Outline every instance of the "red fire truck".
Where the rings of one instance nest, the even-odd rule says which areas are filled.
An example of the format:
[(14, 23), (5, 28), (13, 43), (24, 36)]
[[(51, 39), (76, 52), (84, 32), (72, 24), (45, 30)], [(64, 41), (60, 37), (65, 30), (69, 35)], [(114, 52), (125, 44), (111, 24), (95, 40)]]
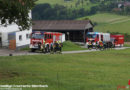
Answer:
[[(88, 32), (86, 36), (86, 45), (89, 49), (91, 46), (91, 48), (95, 47), (95, 49), (98, 45), (99, 47), (99, 44), (102, 42), (107, 43), (110, 41), (110, 34), (109, 33), (95, 32)], [(102, 43), (102, 47), (103, 47), (103, 43)], [(101, 41), (101, 42), (100, 42), (100, 41)]]
[(102, 45), (107, 45), (104, 47), (113, 47), (117, 46), (115, 47), (119, 46), (123, 46), (124, 44), (124, 36), (122, 35), (110, 35), (110, 33), (95, 32), (88, 32), (86, 36), (86, 45), (89, 49), (89, 47), (94, 47), (92, 46), (96, 47), (94, 46), (99, 46), (100, 42), (102, 42)]
[(111, 39), (114, 39), (114, 44), (116, 47), (120, 47), (118, 46), (122, 47), (124, 44), (124, 35), (111, 35)]
[(54, 32), (47, 32), (37, 31), (33, 31), (31, 35), (30, 48), (32, 52), (35, 52), (35, 50), (41, 50), (42, 52), (46, 52), (45, 53), (50, 51), (51, 49), (51, 51), (55, 49), (56, 48), (56, 44), (58, 44), (58, 47), (60, 43), (61, 45), (62, 41), (62, 33)]

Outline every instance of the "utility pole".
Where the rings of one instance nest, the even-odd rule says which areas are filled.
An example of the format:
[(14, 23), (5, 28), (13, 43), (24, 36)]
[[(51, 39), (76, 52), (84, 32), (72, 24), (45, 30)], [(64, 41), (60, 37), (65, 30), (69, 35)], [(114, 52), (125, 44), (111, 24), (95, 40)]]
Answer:
[(87, 44), (85, 43), (86, 41), (86, 30), (84, 30), (84, 44)]

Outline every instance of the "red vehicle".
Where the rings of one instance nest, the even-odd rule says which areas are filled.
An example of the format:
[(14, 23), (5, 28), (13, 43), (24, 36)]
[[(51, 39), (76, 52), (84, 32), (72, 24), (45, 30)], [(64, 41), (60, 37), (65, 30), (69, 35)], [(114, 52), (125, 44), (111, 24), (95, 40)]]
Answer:
[(31, 39), (30, 48), (33, 53), (35, 50), (42, 50), (44, 52), (48, 52), (53, 49), (54, 49), (54, 43), (58, 43), (58, 44), (62, 42), (62, 33), (54, 32), (47, 32), (37, 31), (33, 31), (31, 35)]
[(111, 39), (114, 39), (114, 43), (116, 47), (119, 46), (121, 46), (121, 48), (124, 44), (124, 35), (111, 35)]
[(122, 47), (124, 44), (124, 35), (110, 35), (110, 33), (95, 32), (88, 32), (86, 35), (86, 46), (89, 48), (97, 48), (102, 45), (99, 44), (102, 43), (103, 43), (103, 48), (111, 48), (119, 46)]
[(94, 47), (100, 44), (100, 41), (104, 42), (107, 43), (105, 42), (110, 42), (110, 33), (94, 32), (88, 32), (86, 36), (86, 45), (87, 47), (91, 47), (94, 46)]

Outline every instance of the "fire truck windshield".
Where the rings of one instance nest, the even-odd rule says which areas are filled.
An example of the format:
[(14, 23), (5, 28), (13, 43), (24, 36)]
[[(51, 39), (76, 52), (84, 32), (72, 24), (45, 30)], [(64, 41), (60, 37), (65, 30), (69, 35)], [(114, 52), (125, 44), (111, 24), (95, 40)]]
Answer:
[(43, 39), (44, 37), (44, 35), (40, 34), (32, 34), (32, 37), (30, 38), (39, 39)]
[(90, 38), (96, 38), (96, 34), (88, 34), (87, 37)]

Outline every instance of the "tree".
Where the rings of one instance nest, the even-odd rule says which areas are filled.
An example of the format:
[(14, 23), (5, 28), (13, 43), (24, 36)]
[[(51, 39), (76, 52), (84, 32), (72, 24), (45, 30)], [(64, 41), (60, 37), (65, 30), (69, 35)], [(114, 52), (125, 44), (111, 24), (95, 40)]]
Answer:
[(21, 30), (29, 29), (32, 22), (31, 23), (31, 18), (29, 18), (29, 14), (30, 10), (34, 7), (35, 3), (36, 0), (0, 0), (0, 24), (6, 26), (9, 24), (16, 23), (19, 27), (20, 31)]

